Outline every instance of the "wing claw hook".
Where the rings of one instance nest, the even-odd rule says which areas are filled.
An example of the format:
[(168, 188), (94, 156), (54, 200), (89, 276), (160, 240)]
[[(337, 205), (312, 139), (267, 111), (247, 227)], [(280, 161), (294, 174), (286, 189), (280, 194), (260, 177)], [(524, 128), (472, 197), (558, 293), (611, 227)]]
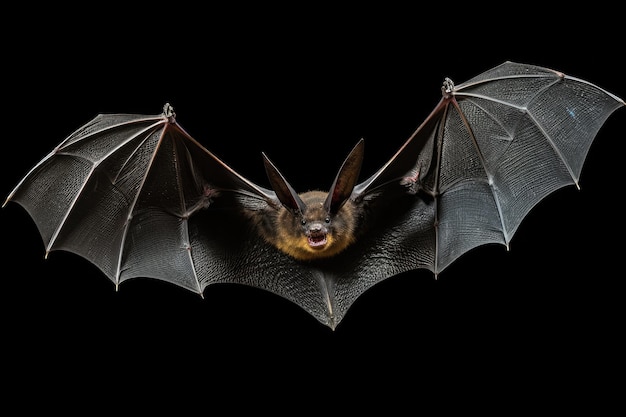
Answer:
[(450, 98), (454, 90), (454, 83), (450, 78), (446, 77), (444, 78), (443, 84), (441, 88), (443, 97), (447, 99), (448, 98)]
[(174, 123), (175, 121), (176, 114), (175, 114), (173, 106), (169, 103), (166, 103), (163, 107), (163, 113), (164, 117), (168, 118), (168, 122), (170, 123)]

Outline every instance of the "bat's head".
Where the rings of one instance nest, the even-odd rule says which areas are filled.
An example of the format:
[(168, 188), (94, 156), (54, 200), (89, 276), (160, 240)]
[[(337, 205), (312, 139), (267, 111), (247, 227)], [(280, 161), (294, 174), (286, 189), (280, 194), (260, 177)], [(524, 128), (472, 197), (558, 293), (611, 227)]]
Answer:
[(334, 256), (354, 242), (356, 225), (358, 220), (354, 204), (350, 198), (358, 179), (363, 158), (363, 141), (361, 140), (353, 149), (342, 165), (329, 192), (311, 191), (298, 195), (269, 159), (264, 155), (265, 166), (271, 185), (282, 205), (282, 209), (278, 214), (274, 232), (275, 238), (270, 240), (278, 249), (297, 259), (309, 260)]

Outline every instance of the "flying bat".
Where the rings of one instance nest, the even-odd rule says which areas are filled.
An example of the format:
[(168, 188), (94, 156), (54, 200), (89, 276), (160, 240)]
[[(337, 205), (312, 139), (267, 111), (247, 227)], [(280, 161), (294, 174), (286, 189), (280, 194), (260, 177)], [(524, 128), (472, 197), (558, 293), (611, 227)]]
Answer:
[(586, 155), (598, 131), (613, 112), (626, 104), (623, 100), (592, 83), (547, 68), (508, 61), (458, 85), (446, 77), (441, 88), (442, 96), (435, 108), (381, 168), (362, 178), (361, 168), (365, 153), (364, 140), (359, 140), (348, 154), (327, 191), (297, 192), (266, 154), (261, 153), (269, 184), (262, 186), (242, 176), (187, 133), (177, 121), (173, 107), (167, 103), (159, 115), (100, 114), (71, 134), (30, 170), (8, 196), (4, 204), (14, 200), (34, 219), (47, 251), (60, 250), (76, 253), (96, 265), (118, 288), (121, 283), (134, 277), (147, 277), (166, 281), (202, 295), (207, 286), (218, 283), (244, 284), (266, 290), (293, 302), (334, 330), (360, 295), (381, 281), (410, 270), (427, 269), (437, 276), (460, 256), (480, 245), (495, 243), (507, 246), (530, 210), (550, 193), (567, 185), (577, 185)]

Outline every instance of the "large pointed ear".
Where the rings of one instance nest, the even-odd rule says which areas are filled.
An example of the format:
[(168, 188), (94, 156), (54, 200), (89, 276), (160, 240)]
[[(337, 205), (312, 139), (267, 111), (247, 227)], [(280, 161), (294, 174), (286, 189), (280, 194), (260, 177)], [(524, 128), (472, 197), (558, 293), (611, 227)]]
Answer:
[(352, 150), (342, 165), (338, 173), (330, 190), (324, 206), (327, 211), (332, 214), (336, 213), (351, 195), (359, 177), (364, 155), (364, 142), (362, 138)]
[(278, 170), (274, 164), (268, 158), (265, 153), (262, 153), (266, 172), (272, 188), (280, 201), (285, 207), (293, 212), (304, 213), (306, 206), (299, 196)]

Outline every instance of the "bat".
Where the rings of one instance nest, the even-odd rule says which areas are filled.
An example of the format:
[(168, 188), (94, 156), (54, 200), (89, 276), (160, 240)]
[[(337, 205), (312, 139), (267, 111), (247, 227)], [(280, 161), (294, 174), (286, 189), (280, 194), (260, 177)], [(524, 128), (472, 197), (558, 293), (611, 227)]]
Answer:
[(202, 295), (208, 286), (219, 282), (247, 285), (269, 291), (293, 302), (331, 329), (335, 329), (358, 297), (381, 281), (410, 270), (427, 269), (437, 276), (462, 255), (479, 246), (494, 243), (508, 246), (524, 218), (536, 204), (557, 189), (578, 183), (586, 155), (596, 135), (611, 114), (626, 104), (622, 99), (591, 83), (548, 68), (506, 61), (459, 85), (445, 78), (439, 103), (389, 160), (373, 174), (362, 178), (361, 168), (365, 155), (364, 139), (359, 140), (345, 158), (328, 190), (296, 191), (266, 153), (260, 154), (269, 181), (265, 187), (248, 180), (197, 141), (177, 121), (173, 106), (166, 104), (161, 115), (100, 114), (73, 132), (26, 174), (5, 199), (20, 204), (34, 221), (45, 245), (46, 256), (55, 249), (71, 252), (88, 259), (112, 281), (116, 289), (129, 278), (146, 277), (166, 281)]

